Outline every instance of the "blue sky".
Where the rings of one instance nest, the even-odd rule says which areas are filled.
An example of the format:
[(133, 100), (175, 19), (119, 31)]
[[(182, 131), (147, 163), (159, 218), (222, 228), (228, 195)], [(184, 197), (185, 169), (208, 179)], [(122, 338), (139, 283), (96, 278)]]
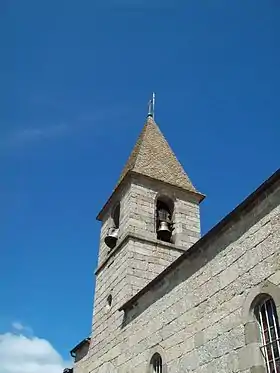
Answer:
[[(32, 329), (31, 338), (37, 337), (49, 341), (64, 359), (69, 359), (67, 352), (90, 332), (94, 281), (100, 226), (95, 217), (111, 192), (145, 119), (148, 101), (153, 90), (157, 93), (156, 120), (196, 187), (208, 196), (201, 206), (202, 231), (206, 232), (279, 167), (280, 98), (280, 3), (275, 0), (198, 1), (194, 0), (99, 0), (69, 1), (2, 0), (0, 6), (1, 57), (0, 64), (0, 168), (1, 172), (0, 195), (1, 304), (0, 317), (0, 333), (12, 335)], [(14, 328), (15, 321), (23, 327)]]

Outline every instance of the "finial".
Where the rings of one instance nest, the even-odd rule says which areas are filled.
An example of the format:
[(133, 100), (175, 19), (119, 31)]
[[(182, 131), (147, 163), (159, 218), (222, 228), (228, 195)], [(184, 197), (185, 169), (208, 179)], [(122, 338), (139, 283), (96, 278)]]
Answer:
[(153, 119), (155, 115), (155, 93), (152, 94), (152, 99), (149, 101), (148, 106), (148, 116), (152, 117)]

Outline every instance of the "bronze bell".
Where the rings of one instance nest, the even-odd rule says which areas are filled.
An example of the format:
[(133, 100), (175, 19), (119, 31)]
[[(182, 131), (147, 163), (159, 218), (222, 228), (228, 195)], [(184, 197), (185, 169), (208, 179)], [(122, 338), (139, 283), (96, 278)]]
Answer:
[(171, 229), (170, 228), (170, 224), (168, 222), (164, 221), (160, 221), (159, 226), (157, 232), (158, 238), (161, 240), (166, 241), (170, 241), (170, 240), (172, 233)]
[(108, 229), (108, 232), (104, 240), (106, 245), (110, 248), (114, 248), (117, 242), (118, 236), (118, 231), (120, 231), (116, 228), (112, 227)]

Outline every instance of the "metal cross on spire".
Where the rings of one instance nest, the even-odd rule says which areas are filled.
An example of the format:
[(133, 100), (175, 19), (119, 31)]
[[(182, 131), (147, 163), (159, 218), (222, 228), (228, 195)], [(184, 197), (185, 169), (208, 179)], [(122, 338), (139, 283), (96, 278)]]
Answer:
[(155, 115), (155, 93), (152, 94), (152, 98), (153, 99), (149, 100), (148, 107), (148, 116), (152, 117), (153, 119)]

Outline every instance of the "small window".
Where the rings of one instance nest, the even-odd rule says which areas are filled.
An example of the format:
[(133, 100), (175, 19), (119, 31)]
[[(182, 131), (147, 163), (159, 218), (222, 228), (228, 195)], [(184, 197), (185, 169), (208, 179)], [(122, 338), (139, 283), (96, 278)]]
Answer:
[(280, 334), (278, 318), (274, 300), (270, 297), (264, 300), (255, 307), (255, 313), (260, 329), (262, 343), (261, 346), (261, 350), (265, 360), (266, 365), (267, 373), (280, 373), (280, 342), (279, 338)]
[(107, 307), (110, 308), (112, 304), (112, 296), (110, 293), (107, 298)]
[(152, 358), (151, 361), (151, 373), (162, 373), (162, 359), (160, 354), (159, 353), (155, 353)]

